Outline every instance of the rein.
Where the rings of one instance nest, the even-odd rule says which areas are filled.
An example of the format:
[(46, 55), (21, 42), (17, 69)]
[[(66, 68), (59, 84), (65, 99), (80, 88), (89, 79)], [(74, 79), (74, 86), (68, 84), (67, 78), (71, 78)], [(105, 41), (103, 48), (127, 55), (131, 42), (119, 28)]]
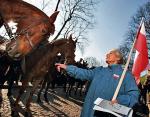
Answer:
[(15, 34), (13, 39), (17, 40), (16, 39), (15, 37), (20, 36), (22, 34), (26, 34), (27, 40), (31, 48), (34, 49), (34, 44), (33, 43), (29, 38), (29, 34), (28, 30), (35, 26), (36, 26), (46, 21), (44, 19), (43, 21), (39, 21), (31, 24), (26, 27), (19, 32)]
[(26, 33), (27, 40), (32, 49), (34, 48), (34, 44), (32, 42), (29, 38), (29, 32)]
[(2, 16), (1, 12), (0, 14), (0, 18), (3, 22), (3, 24), (7, 32), (9, 37), (12, 38), (13, 36), (13, 34), (8, 24), (7, 24)]
[[(30, 40), (29, 33), (30, 33), (28, 30), (31, 29), (33, 27), (38, 25), (46, 21), (45, 20), (42, 21), (38, 21), (38, 22), (33, 23), (29, 25), (20, 31), (20, 32), (16, 33), (15, 34), (12, 34), (13, 36), (10, 37), (10, 40), (13, 40), (14, 39), (17, 40), (16, 37), (20, 36), (21, 35), (23, 34), (23, 35), (26, 35), (27, 38), (26, 38), (31, 48), (34, 49), (34, 45), (33, 42)], [(8, 25), (7, 23), (4, 23)], [(7, 33), (8, 33), (8, 30)], [(5, 27), (6, 28), (6, 27)], [(6, 29), (7, 30), (7, 29)], [(44, 33), (44, 32), (43, 32)]]
[(27, 40), (32, 49), (34, 48), (34, 44), (33, 43), (29, 38), (29, 34), (28, 30), (33, 27), (38, 25), (44, 22), (46, 22), (46, 20), (40, 21), (39, 19), (38, 22), (35, 22), (29, 25), (20, 31), (20, 32), (13, 34), (9, 26), (5, 21), (1, 13), (0, 14), (0, 19), (2, 19), (3, 23), (4, 26), (7, 32), (9, 37), (10, 37), (10, 40), (15, 39), (16, 41), (16, 37), (22, 34), (26, 34)]

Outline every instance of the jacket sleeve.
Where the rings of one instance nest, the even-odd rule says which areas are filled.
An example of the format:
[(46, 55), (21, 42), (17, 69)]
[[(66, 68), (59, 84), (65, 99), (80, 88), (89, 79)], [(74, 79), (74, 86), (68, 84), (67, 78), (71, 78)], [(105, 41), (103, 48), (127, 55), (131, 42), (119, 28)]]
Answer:
[(97, 68), (90, 70), (79, 68), (75, 66), (71, 65), (68, 65), (66, 69), (67, 73), (72, 77), (73, 77), (77, 79), (86, 80), (84, 79), (88, 80), (92, 80), (94, 77)]
[(133, 107), (137, 102), (138, 104), (139, 92), (139, 91), (134, 78), (131, 73), (127, 72), (126, 76), (124, 80), (124, 94), (118, 95), (117, 99), (118, 103), (129, 107)]

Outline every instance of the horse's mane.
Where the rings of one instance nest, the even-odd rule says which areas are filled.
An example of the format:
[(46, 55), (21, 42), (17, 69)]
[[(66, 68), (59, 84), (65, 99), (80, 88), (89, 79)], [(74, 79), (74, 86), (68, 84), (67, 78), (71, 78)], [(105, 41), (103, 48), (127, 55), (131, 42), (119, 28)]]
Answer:
[(22, 0), (6, 0), (9, 1), (24, 1)]
[(16, 2), (22, 5), (26, 5), (24, 6), (28, 7), (34, 11), (38, 11), (36, 12), (40, 13), (40, 15), (43, 15), (49, 18), (50, 17), (45, 14), (45, 13), (35, 6), (25, 1), (21, 0), (6, 0), (8, 1), (12, 2), (10, 1), (15, 2)]
[(50, 43), (54, 46), (58, 46), (64, 43), (64, 41), (68, 40), (67, 39), (61, 38), (59, 39), (58, 39), (54, 41), (53, 41)]
[(51, 54), (51, 53), (55, 47), (58, 47), (59, 45), (63, 45), (65, 40), (66, 39), (59, 39), (53, 42), (48, 42), (50, 41), (42, 42), (44, 43), (39, 46), (26, 56), (26, 59), (27, 57), (28, 61), (30, 61), (30, 62), (29, 66), (33, 66), (38, 63), (36, 61), (40, 59), (47, 54)]

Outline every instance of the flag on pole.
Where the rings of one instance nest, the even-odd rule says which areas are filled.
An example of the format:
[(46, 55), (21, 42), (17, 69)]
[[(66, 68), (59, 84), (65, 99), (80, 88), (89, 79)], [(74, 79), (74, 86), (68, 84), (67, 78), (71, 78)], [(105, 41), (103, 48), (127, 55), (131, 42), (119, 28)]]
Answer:
[(141, 72), (144, 72), (142, 71), (146, 70), (147, 67), (149, 63), (148, 56), (148, 50), (146, 38), (146, 34), (145, 29), (144, 22), (142, 22), (141, 26), (138, 32), (136, 40), (134, 47), (136, 50), (134, 61), (133, 65), (132, 72), (135, 78), (137, 84), (139, 84), (140, 80), (140, 76)]

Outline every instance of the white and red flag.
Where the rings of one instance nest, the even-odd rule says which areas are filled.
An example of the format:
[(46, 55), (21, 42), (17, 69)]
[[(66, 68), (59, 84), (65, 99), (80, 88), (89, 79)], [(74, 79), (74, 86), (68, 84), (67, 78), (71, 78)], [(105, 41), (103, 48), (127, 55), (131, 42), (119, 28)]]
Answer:
[(149, 63), (148, 54), (148, 49), (147, 45), (146, 34), (145, 29), (144, 22), (142, 22), (141, 27), (140, 27), (137, 35), (136, 40), (134, 47), (136, 50), (134, 61), (133, 68), (132, 67), (132, 72), (135, 78), (137, 84), (139, 84), (140, 80), (140, 75), (142, 71), (143, 73), (144, 69), (145, 71)]

